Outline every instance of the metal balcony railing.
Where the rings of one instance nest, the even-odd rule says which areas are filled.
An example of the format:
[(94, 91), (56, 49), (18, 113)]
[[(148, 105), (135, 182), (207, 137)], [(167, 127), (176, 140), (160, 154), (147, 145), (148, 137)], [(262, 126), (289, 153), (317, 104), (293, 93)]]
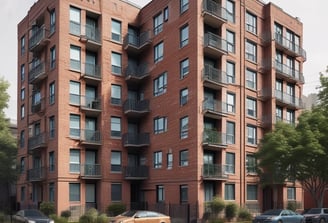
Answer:
[(227, 110), (227, 104), (225, 102), (213, 100), (204, 100), (203, 103), (203, 111), (208, 111), (216, 113), (228, 113)]
[(99, 98), (89, 97), (81, 95), (80, 98), (80, 104), (81, 108), (86, 109), (97, 110), (101, 110), (101, 99)]
[(203, 136), (203, 144), (218, 145), (227, 145), (227, 143), (226, 134), (212, 129), (204, 129)]
[(81, 164), (80, 167), (80, 173), (81, 177), (86, 178), (97, 178), (101, 177), (101, 165), (99, 164)]
[(205, 49), (207, 47), (212, 48), (218, 51), (219, 54), (227, 54), (228, 50), (228, 45), (226, 40), (219, 36), (213, 33), (212, 33), (209, 32), (204, 34), (204, 45)]
[(88, 63), (84, 63), (83, 66), (84, 69), (83, 70), (81, 73), (82, 73), (84, 77), (88, 77), (90, 78), (97, 79), (101, 80), (101, 69), (100, 65)]
[(85, 33), (83, 37), (87, 38), (86, 39), (100, 44), (101, 42), (101, 34), (99, 29), (87, 24), (87, 25), (84, 26), (84, 29)]
[(122, 141), (124, 146), (127, 147), (137, 147), (148, 146), (150, 143), (150, 134), (148, 133), (124, 133), (123, 136)]
[(147, 179), (149, 176), (149, 168), (150, 167), (141, 165), (142, 166), (128, 166), (124, 167), (124, 177), (127, 179)]
[(43, 78), (45, 75), (45, 63), (43, 62), (38, 63), (40, 64), (35, 65), (32, 63), (30, 63), (29, 72), (29, 83), (33, 83), (39, 79), (43, 79)]
[(146, 113), (150, 111), (150, 109), (149, 100), (142, 100), (128, 99), (123, 103), (123, 107), (124, 113)]
[(28, 139), (28, 148), (30, 151), (35, 149), (40, 148), (46, 147), (46, 142), (47, 134), (45, 133), (40, 133), (39, 135), (33, 136)]
[(302, 99), (296, 97), (292, 95), (291, 95), (279, 90), (275, 90), (275, 96), (276, 100), (277, 100), (285, 104), (290, 105), (294, 107), (300, 108), (304, 107), (302, 100)]
[(149, 67), (147, 63), (143, 63), (139, 65), (134, 65), (130, 64), (128, 65), (125, 71), (125, 77), (131, 79), (141, 79), (149, 75)]
[(304, 83), (304, 78), (303, 74), (299, 72), (299, 71), (292, 67), (290, 67), (280, 62), (276, 61), (274, 63), (276, 71), (277, 72), (288, 78), (292, 79), (298, 82)]
[(33, 32), (30, 38), (29, 39), (29, 50), (32, 51), (38, 50), (38, 49), (42, 47), (48, 42), (48, 38), (47, 36), (48, 32), (45, 27), (44, 25), (35, 29), (33, 29)]
[(301, 47), (294, 42), (295, 41), (290, 40), (278, 33), (274, 33), (273, 38), (277, 44), (278, 44), (285, 49), (292, 53), (293, 55), (303, 57), (305, 60), (306, 58), (306, 51)]
[(228, 83), (227, 78), (227, 74), (223, 71), (215, 68), (207, 64), (205, 64), (203, 69), (202, 72), (202, 79), (205, 81), (209, 81), (213, 83), (215, 83), (219, 85), (227, 85)]
[(97, 144), (101, 144), (101, 132), (99, 130), (95, 130), (81, 129), (80, 132), (80, 140), (84, 142), (83, 143)]
[(124, 38), (124, 40), (123, 45), (125, 49), (128, 49), (130, 47), (132, 47), (136, 49), (136, 50), (140, 50), (141, 49), (148, 44), (151, 43), (151, 32), (149, 31), (144, 31), (146, 32), (142, 32), (140, 35), (136, 35), (128, 33)]
[(37, 168), (29, 169), (28, 172), (28, 176), (27, 174), (28, 180), (29, 181), (40, 181), (44, 179), (45, 177), (45, 173), (46, 169), (43, 167), (39, 167)]
[(45, 107), (45, 99), (43, 98), (39, 99), (41, 100), (32, 103), (31, 110), (32, 113), (36, 113), (44, 111)]
[(228, 177), (225, 170), (225, 165), (215, 164), (204, 164), (202, 167), (202, 175), (203, 179), (227, 179)]
[(229, 12), (228, 11), (227, 9), (221, 6), (222, 5), (217, 2), (212, 0), (203, 0), (203, 13), (209, 14), (210, 15), (224, 22), (226, 22), (226, 21), (234, 23), (235, 19), (233, 14)]

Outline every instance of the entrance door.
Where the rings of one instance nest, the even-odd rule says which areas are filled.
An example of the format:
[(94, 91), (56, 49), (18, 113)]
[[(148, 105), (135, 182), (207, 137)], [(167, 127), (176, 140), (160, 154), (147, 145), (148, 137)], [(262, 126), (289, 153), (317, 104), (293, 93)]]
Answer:
[(85, 192), (86, 202), (86, 207), (87, 209), (92, 208), (97, 208), (96, 201), (96, 184), (85, 184), (85, 188), (86, 188)]

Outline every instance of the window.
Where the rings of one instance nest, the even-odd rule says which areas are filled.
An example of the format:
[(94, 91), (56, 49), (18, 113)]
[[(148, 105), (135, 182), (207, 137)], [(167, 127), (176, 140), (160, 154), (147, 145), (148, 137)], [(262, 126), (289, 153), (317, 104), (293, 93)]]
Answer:
[(183, 26), (180, 30), (180, 48), (181, 48), (187, 45), (189, 41), (189, 27), (190, 26), (187, 25)]
[(154, 31), (154, 35), (156, 35), (163, 31), (163, 14), (161, 13), (159, 14), (153, 18), (153, 25)]
[(56, 50), (55, 46), (51, 48), (50, 51), (50, 68), (53, 69), (55, 68), (56, 64)]
[(75, 137), (79, 138), (80, 136), (80, 116), (78, 115), (70, 114), (70, 137), (77, 138)]
[(154, 96), (158, 96), (164, 94), (166, 92), (167, 86), (167, 73), (165, 72), (163, 73), (153, 81), (154, 89)]
[(247, 115), (253, 117), (257, 117), (257, 110), (256, 99), (251, 98), (247, 97), (246, 102)]
[(288, 187), (287, 190), (287, 199), (290, 200), (296, 200), (296, 188), (294, 187)]
[(70, 9), (70, 33), (74, 35), (80, 35), (81, 33), (81, 10), (77, 8), (71, 6)]
[(235, 83), (235, 63), (228, 61), (227, 60), (226, 68), (227, 78), (227, 82), (232, 84)]
[(111, 171), (114, 172), (121, 172), (122, 168), (121, 159), (121, 152), (119, 151), (112, 151), (111, 154)]
[(235, 184), (225, 184), (225, 200), (235, 200)]
[(189, 120), (188, 116), (181, 118), (180, 121), (180, 139), (183, 139), (188, 138), (188, 126)]
[(49, 171), (51, 172), (55, 171), (55, 162), (54, 151), (50, 151), (52, 152), (49, 152)]
[(164, 186), (162, 185), (157, 185), (156, 188), (156, 201), (159, 202), (164, 202), (165, 198), (164, 190)]
[(111, 57), (112, 69), (112, 73), (114, 74), (121, 75), (122, 73), (122, 69), (121, 54), (113, 52), (112, 51)]
[(255, 156), (252, 154), (247, 154), (246, 157), (246, 172), (252, 174), (256, 174), (256, 172), (257, 164)]
[(25, 88), (22, 88), (20, 94), (21, 98), (20, 96), (21, 100), (23, 100), (25, 99)]
[(116, 41), (121, 42), (121, 22), (116, 20), (112, 19), (111, 24), (112, 25), (111, 36), (112, 40)]
[(235, 94), (231, 93), (227, 93), (227, 111), (230, 113), (235, 113)]
[(56, 24), (56, 16), (55, 9), (53, 9), (52, 11), (51, 9), (50, 16), (50, 34), (54, 33), (55, 32)]
[(114, 137), (121, 137), (121, 118), (119, 117), (111, 117), (111, 136)]
[(227, 30), (226, 37), (227, 35), (227, 51), (233, 53), (235, 53), (235, 33), (231, 32), (232, 31)]
[(172, 153), (168, 153), (167, 156), (167, 168), (170, 169), (173, 167), (173, 154)]
[(246, 30), (254, 34), (257, 34), (257, 17), (251, 13), (247, 11), (246, 14)]
[(236, 154), (227, 152), (226, 155), (226, 170), (225, 172), (229, 174), (234, 174), (235, 172), (235, 155)]
[(186, 185), (180, 185), (180, 203), (187, 203), (188, 201), (188, 186)]
[(21, 55), (24, 55), (25, 53), (25, 36), (21, 37), (20, 43), (21, 49)]
[(184, 88), (186, 89), (182, 89), (180, 92), (180, 104), (181, 106), (185, 105), (188, 101), (188, 88)]
[(70, 149), (70, 173), (80, 173), (80, 150), (76, 149)]
[(20, 111), (21, 120), (22, 119), (26, 118), (25, 117), (25, 105), (22, 105)]
[(258, 200), (258, 198), (257, 193), (258, 189), (257, 185), (247, 185), (247, 199), (248, 201), (253, 200)]
[(119, 85), (111, 85), (111, 104), (117, 105), (121, 105), (121, 86)]
[(189, 59), (187, 58), (180, 62), (180, 79), (183, 79), (189, 72)]
[(235, 3), (233, 1), (229, 0), (227, 0), (226, 4), (227, 14), (227, 20), (230, 22), (234, 23), (235, 19)]
[(54, 202), (55, 200), (55, 184), (53, 183), (49, 183), (49, 202)]
[(81, 69), (81, 48), (76, 46), (71, 45), (70, 48), (70, 69), (78, 71), (82, 70)]
[(282, 109), (282, 108), (277, 106), (276, 109), (276, 122), (281, 121), (283, 120)]
[(49, 84), (49, 104), (54, 104), (55, 102), (55, 82), (53, 82)]
[(55, 118), (56, 117), (53, 116), (49, 117), (49, 136), (50, 138), (54, 138), (55, 134)]
[(25, 145), (25, 132), (23, 129), (20, 133), (20, 146), (22, 149)]
[(156, 168), (161, 168), (162, 166), (162, 151), (157, 151), (159, 152), (154, 152), (154, 161), (153, 159), (154, 164), (153, 162), (154, 168), (158, 169)]
[(257, 81), (256, 72), (249, 69), (246, 69), (246, 87), (250, 88), (251, 89), (256, 90), (257, 86)]
[(181, 14), (186, 11), (188, 10), (189, 6), (189, 0), (180, 0), (180, 12)]
[(169, 17), (169, 11), (168, 7), (165, 7), (164, 10), (164, 21), (167, 21)]
[(154, 134), (159, 134), (167, 131), (167, 117), (158, 117), (154, 119)]
[(25, 79), (25, 64), (23, 64), (21, 65), (20, 74), (21, 81), (22, 83)]
[(286, 122), (290, 124), (295, 124), (295, 111), (293, 110), (287, 109), (286, 114)]
[(78, 183), (69, 183), (69, 201), (72, 202), (76, 201), (80, 201), (80, 184)]
[(69, 88), (70, 94), (70, 103), (76, 105), (80, 105), (80, 84), (79, 82), (71, 81), (70, 82), (70, 90)]
[(188, 166), (188, 150), (184, 150), (180, 151), (180, 161), (179, 159), (180, 163), (180, 166)]
[(118, 183), (114, 183), (112, 184), (111, 185), (111, 201), (113, 202), (117, 201), (121, 201), (122, 199), (122, 185)]
[(256, 44), (248, 40), (246, 40), (246, 59), (256, 63), (257, 61), (257, 49)]
[(256, 145), (257, 143), (256, 128), (256, 127), (251, 125), (247, 125), (247, 144), (249, 144)]
[(26, 191), (24, 186), (22, 187), (21, 188), (20, 194), (21, 193), (20, 201), (23, 202), (25, 201), (25, 195)]
[(155, 46), (154, 47), (154, 62), (157, 63), (163, 60), (164, 52), (164, 43), (162, 42), (160, 43)]
[(21, 157), (20, 162), (20, 172), (21, 174), (24, 173), (25, 169), (25, 157)]
[(235, 144), (235, 123), (231, 122), (227, 122), (227, 128), (226, 132), (227, 131), (226, 135), (227, 139), (227, 143), (230, 144)]

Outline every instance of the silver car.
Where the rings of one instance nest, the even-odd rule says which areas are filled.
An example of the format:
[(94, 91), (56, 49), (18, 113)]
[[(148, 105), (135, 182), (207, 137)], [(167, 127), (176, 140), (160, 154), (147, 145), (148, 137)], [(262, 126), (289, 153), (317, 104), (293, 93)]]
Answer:
[(26, 210), (21, 210), (16, 213), (16, 214), (12, 216), (13, 223), (54, 223), (54, 220), (51, 219), (44, 215), (43, 213), (36, 209), (24, 209)]

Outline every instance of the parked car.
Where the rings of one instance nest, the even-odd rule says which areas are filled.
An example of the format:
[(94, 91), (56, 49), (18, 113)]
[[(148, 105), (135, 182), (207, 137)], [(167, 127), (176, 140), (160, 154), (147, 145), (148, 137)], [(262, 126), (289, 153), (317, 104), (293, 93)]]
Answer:
[(126, 222), (133, 223), (138, 222), (157, 223), (171, 223), (170, 216), (169, 216), (156, 212), (152, 211), (142, 210), (135, 211), (129, 210), (131, 211), (127, 211), (111, 219), (110, 223), (128, 223)]
[(266, 211), (260, 215), (255, 217), (253, 220), (253, 223), (303, 223), (306, 221), (305, 220), (304, 216), (287, 209), (272, 209), (274, 210), (270, 210)]
[(24, 209), (26, 210), (21, 210), (16, 213), (16, 214), (12, 216), (13, 223), (54, 223), (54, 220), (51, 219), (46, 216), (41, 212), (39, 210), (33, 209)]
[(305, 218), (306, 223), (328, 223), (328, 208), (312, 208), (310, 209), (304, 213), (303, 214)]

